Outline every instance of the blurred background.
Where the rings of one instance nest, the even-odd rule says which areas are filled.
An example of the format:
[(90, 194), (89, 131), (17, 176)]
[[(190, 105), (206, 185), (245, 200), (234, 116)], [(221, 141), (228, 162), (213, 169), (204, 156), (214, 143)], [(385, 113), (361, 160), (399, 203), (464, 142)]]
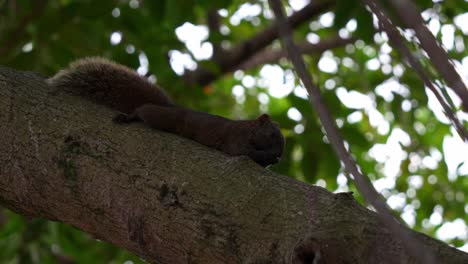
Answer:
[[(130, 67), (164, 88), (177, 104), (235, 119), (255, 118), (261, 113), (267, 113), (280, 124), (287, 141), (285, 155), (280, 163), (269, 168), (278, 173), (337, 192), (353, 191), (357, 200), (363, 201), (354, 185), (348, 181), (323, 132), (322, 128), (292, 67), (284, 57), (280, 43), (276, 40), (253, 56), (229, 67), (222, 64), (229, 54), (244, 42), (257, 36), (271, 24), (273, 17), (266, 0), (251, 1), (229, 0), (210, 1), (206, 0), (100, 0), (0, 0), (0, 64), (20, 70), (34, 71), (49, 77), (75, 59), (87, 56), (103, 56)], [(375, 18), (356, 0), (330, 1), (316, 14), (295, 27), (295, 41), (302, 46), (311, 73), (355, 158), (363, 171), (371, 178), (375, 187), (387, 200), (390, 207), (411, 227), (468, 252), (468, 145), (463, 142), (452, 127), (431, 92), (427, 90), (412, 69), (405, 64), (398, 52), (389, 45), (387, 34), (377, 31)], [(137, 257), (64, 224), (38, 219), (29, 219), (0, 208), (0, 263), (142, 263)], [(468, 0), (415, 0), (428, 27), (447, 51), (464, 79), (468, 80), (468, 53), (464, 50), (468, 42)], [(400, 28), (415, 54), (442, 89), (466, 127), (468, 114), (461, 111), (459, 98), (445, 86), (425, 55), (417, 46), (413, 31)], [(308, 0), (283, 1), (289, 16), (310, 4)]]

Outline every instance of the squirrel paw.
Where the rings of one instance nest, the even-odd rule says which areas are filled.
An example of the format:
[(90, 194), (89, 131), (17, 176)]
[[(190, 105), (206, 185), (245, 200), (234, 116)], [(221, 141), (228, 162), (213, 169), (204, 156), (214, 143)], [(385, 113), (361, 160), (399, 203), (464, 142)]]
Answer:
[(113, 119), (113, 122), (116, 123), (129, 123), (133, 120), (132, 119), (129, 115), (122, 113), (117, 114)]

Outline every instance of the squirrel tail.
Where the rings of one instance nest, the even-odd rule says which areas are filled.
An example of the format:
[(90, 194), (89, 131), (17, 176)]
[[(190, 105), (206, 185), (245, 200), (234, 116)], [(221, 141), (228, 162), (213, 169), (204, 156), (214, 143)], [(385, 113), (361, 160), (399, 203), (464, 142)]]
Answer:
[(46, 80), (48, 84), (80, 96), (86, 97), (98, 103), (127, 114), (129, 114), (143, 104), (152, 104), (168, 106), (173, 105), (170, 99), (161, 88), (151, 83), (145, 78), (139, 75), (134, 71), (127, 67), (103, 58), (97, 57), (88, 57), (72, 62), (67, 68), (60, 71), (54, 76)]

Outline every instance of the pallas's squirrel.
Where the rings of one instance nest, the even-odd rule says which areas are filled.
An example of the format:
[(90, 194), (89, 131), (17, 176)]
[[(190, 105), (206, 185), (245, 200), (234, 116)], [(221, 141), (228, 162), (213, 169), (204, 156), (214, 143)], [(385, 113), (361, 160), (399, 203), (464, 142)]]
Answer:
[(90, 99), (99, 104), (105, 105), (120, 112), (113, 120), (120, 123), (127, 123), (137, 121), (142, 121), (149, 126), (164, 131), (176, 134), (196, 141), (209, 147), (216, 149), (232, 156), (246, 155), (262, 166), (277, 163), (282, 155), (284, 147), (284, 138), (277, 124), (271, 121), (270, 117), (264, 113), (254, 120), (232, 120), (215, 115), (195, 111), (173, 104), (170, 98), (165, 94), (163, 90), (129, 68), (100, 57), (91, 57), (77, 60), (47, 80), (49, 84), (61, 89), (65, 89), (73, 93)]

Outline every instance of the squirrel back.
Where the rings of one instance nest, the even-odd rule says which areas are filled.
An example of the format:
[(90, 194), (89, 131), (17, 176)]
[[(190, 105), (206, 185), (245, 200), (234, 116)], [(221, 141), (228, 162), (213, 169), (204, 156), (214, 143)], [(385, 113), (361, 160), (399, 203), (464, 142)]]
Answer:
[(151, 83), (145, 78), (139, 75), (134, 71), (127, 67), (99, 57), (90, 57), (77, 60), (70, 64), (68, 68), (62, 70), (52, 77), (47, 80), (50, 85), (69, 91), (74, 94), (89, 98), (97, 103), (102, 104), (126, 114), (130, 114), (141, 105), (150, 104), (169, 106), (174, 105), (170, 99), (161, 88)]

